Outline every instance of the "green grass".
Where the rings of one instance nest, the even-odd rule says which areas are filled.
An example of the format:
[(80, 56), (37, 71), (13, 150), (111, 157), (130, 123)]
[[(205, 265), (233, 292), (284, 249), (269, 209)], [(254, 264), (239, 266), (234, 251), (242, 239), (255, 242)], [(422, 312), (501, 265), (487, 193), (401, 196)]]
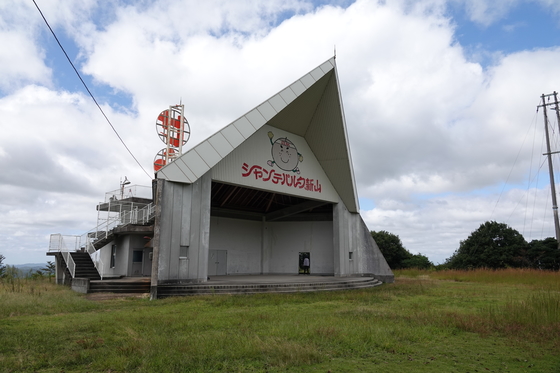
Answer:
[(429, 277), (433, 279), (448, 280), (463, 282), (471, 282), (519, 285), (526, 285), (538, 288), (543, 288), (560, 291), (560, 276), (558, 272), (537, 270), (535, 269), (515, 269), (506, 269), (492, 270), (486, 269), (464, 270), (443, 270), (439, 271), (431, 270), (407, 269), (395, 271), (399, 276), (415, 278), (422, 277)]
[(30, 315), (36, 316), (63, 313), (72, 313), (100, 309), (102, 305), (91, 302), (71, 291), (67, 287), (55, 285), (54, 280), (44, 277), (35, 278), (17, 277), (0, 278), (0, 320), (7, 317)]
[[(0, 372), (287, 372), (560, 372), (560, 273), (537, 273), (521, 271), (477, 273), (456, 273), (397, 271), (395, 283), (365, 290), (313, 293), (186, 297), (152, 301), (136, 298), (94, 302), (81, 295), (42, 279), (26, 280), (18, 292), (12, 292), (10, 287), (0, 282)], [(510, 282), (509, 277), (517, 277), (517, 282)]]

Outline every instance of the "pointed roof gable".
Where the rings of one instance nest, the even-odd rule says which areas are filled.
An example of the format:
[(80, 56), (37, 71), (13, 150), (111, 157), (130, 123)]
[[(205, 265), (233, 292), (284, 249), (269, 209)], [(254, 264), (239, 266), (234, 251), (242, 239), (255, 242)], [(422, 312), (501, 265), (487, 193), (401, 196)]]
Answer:
[(192, 183), (207, 172), (265, 124), (301, 136), (305, 139), (348, 210), (352, 212), (358, 212), (358, 203), (353, 170), (342, 103), (338, 81), (335, 59), (331, 58), (278, 93), (207, 139), (194, 147), (180, 157), (157, 172), (156, 177), (177, 182)]

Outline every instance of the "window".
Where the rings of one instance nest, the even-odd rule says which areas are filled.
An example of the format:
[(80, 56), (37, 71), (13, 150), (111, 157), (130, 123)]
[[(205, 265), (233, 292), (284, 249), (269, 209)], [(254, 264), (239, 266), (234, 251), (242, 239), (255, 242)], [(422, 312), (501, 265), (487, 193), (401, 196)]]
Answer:
[(181, 259), (187, 259), (188, 257), (188, 246), (180, 246), (179, 257)]
[(353, 252), (349, 252), (349, 260), (353, 260)]
[(133, 253), (133, 260), (132, 258), (133, 263), (142, 263), (143, 261), (143, 251), (141, 250), (134, 250)]
[(115, 266), (116, 257), (116, 253), (117, 245), (113, 244), (111, 248), (111, 249), (110, 268), (114, 268)]

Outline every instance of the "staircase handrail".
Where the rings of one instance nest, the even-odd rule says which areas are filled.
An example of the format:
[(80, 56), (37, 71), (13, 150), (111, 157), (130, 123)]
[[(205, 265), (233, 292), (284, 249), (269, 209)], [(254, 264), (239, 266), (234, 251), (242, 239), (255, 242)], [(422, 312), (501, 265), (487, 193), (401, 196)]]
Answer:
[(74, 251), (77, 251), (77, 246), (79, 248), (80, 236), (64, 236), (61, 234), (51, 234), (50, 238), (49, 251), (57, 251), (61, 253), (63, 258), (70, 273), (73, 279), (75, 275), (75, 269), (76, 265), (70, 253), (70, 251), (64, 237), (72, 237), (74, 240)]
[(94, 256), (98, 253), (94, 246), (92, 241), (88, 239), (87, 233), (82, 236), (83, 238), (84, 236), (84, 241), (86, 242), (85, 246), (86, 250), (92, 259), (93, 263), (99, 274), (101, 278), (102, 281), (103, 279), (103, 262), (100, 254), (94, 260)]
[(100, 255), (97, 261), (94, 261), (94, 263), (100, 275), (101, 280), (103, 280), (103, 273), (104, 264), (102, 260)]

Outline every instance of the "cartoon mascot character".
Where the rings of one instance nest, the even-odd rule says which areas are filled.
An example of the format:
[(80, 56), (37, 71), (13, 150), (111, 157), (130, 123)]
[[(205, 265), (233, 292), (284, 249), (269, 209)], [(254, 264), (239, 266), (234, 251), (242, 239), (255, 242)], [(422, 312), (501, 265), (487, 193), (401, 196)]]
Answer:
[(272, 167), (275, 163), (281, 170), (290, 171), (300, 174), (300, 171), (298, 167), (299, 162), (303, 162), (303, 157), (297, 150), (294, 144), (286, 137), (277, 139), (273, 141), (274, 134), (271, 132), (267, 132), (272, 146), (271, 153), (273, 160), (267, 161), (267, 164)]

